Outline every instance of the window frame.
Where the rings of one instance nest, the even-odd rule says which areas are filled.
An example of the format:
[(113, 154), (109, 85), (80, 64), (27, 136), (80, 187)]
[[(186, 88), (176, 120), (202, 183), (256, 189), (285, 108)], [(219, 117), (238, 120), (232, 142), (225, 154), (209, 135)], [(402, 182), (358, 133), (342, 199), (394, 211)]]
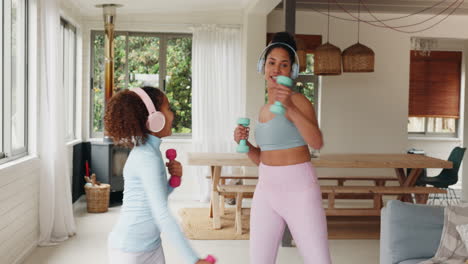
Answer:
[[(455, 132), (429, 132), (428, 130), (429, 122), (429, 118), (445, 118), (443, 117), (433, 117), (419, 116), (421, 117), (415, 116), (408, 116), (407, 120), (409, 123), (409, 118), (413, 117), (414, 118), (424, 118), (424, 131), (420, 132), (410, 132), (407, 125), (407, 131), (408, 137), (417, 138), (440, 138), (455, 139), (459, 138), (460, 132), (460, 124), (461, 114), (460, 117), (455, 119)], [(461, 76), (459, 76), (460, 84), (459, 108), (459, 113), (462, 114), (462, 101), (463, 103), (462, 96), (464, 87), (462, 82), (463, 78), (464, 67), (465, 51), (461, 50), (449, 50), (441, 49), (436, 51), (445, 52), (461, 52), (461, 66), (460, 70)], [(410, 55), (410, 66), (412, 61), (411, 62), (412, 55)]]
[[(159, 78), (159, 86), (165, 93), (166, 89), (167, 57), (167, 48), (168, 40), (172, 38), (183, 37), (189, 37), (193, 39), (193, 34), (189, 33), (179, 33), (151, 32), (129, 31), (114, 31), (115, 37), (122, 35), (126, 36), (126, 62), (124, 68), (126, 73), (125, 80), (125, 88), (128, 89), (130, 76), (128, 64), (129, 44), (128, 46), (129, 37), (136, 36), (144, 37), (146, 36), (159, 38), (160, 42), (159, 51), (159, 75), (165, 78)], [(94, 132), (93, 126), (94, 118), (93, 120), (94, 98), (95, 94), (93, 89), (94, 75), (93, 68), (94, 70), (94, 48), (93, 43), (97, 36), (106, 34), (103, 30), (91, 30), (90, 46), (91, 48), (90, 55), (90, 113), (89, 128), (90, 138), (100, 138), (104, 137), (104, 132)], [(193, 133), (174, 133), (167, 139), (191, 139)]]
[[(319, 101), (319, 93), (320, 91), (319, 86), (320, 82), (320, 78), (318, 75), (310, 74), (299, 74), (295, 81), (296, 83), (299, 82), (304, 82), (302, 83), (310, 82), (314, 83), (314, 100), (313, 104), (316, 114), (317, 116), (318, 114), (319, 106), (320, 102)], [(318, 115), (317, 117), (318, 120)]]
[[(68, 142), (73, 141), (77, 139), (77, 98), (78, 94), (77, 83), (77, 77), (78, 73), (77, 70), (78, 66), (77, 64), (78, 44), (77, 27), (65, 18), (60, 17), (60, 23), (61, 27), (70, 29), (74, 34), (73, 43), (74, 47), (72, 57), (73, 55), (73, 72), (71, 93), (73, 94), (72, 104), (71, 109), (67, 109), (67, 111), (71, 110), (73, 118), (73, 120), (68, 120), (68, 114), (65, 115), (65, 119), (67, 128), (70, 124), (69, 123), (71, 122), (73, 129), (71, 136), (71, 138), (68, 129), (65, 130), (66, 141)], [(69, 66), (65, 64), (65, 35), (65, 31), (63, 31), (61, 36), (60, 36), (63, 42), (61, 44), (61, 49), (62, 61), (60, 62), (62, 65), (62, 83), (64, 87), (68, 88), (65, 82), (65, 69)], [(65, 97), (70, 94), (65, 93)], [(67, 97), (63, 100), (68, 101)]]
[[(460, 119), (455, 119), (455, 132), (453, 133), (432, 132), (428, 132), (428, 119), (431, 117), (417, 117), (420, 118), (424, 118), (424, 131), (422, 132), (412, 132), (408, 131), (408, 135), (411, 137), (432, 138), (458, 138), (459, 134), (459, 127)], [(410, 116), (409, 118), (408, 116), (408, 122), (409, 120)]]
[[(12, 19), (11, 14), (12, 8), (11, 1), (4, 1), (0, 4), (0, 8), (2, 24), (0, 34), (1, 51), (0, 82), (2, 86), (2, 91), (0, 94), (0, 98), (3, 107), (0, 113), (1, 130), (0, 137), (0, 165), (16, 159), (26, 156), (28, 152), (29, 137), (28, 132), (29, 128), (28, 124), (29, 98), (28, 94), (29, 92), (29, 30), (29, 0), (22, 0), (21, 5), (25, 6), (22, 12), (25, 20), (21, 20), (24, 37), (23, 51), (24, 57), (20, 59), (23, 61), (24, 83), (23, 89), (24, 95), (23, 101), (24, 111), (23, 121), (24, 123), (24, 146), (13, 150), (12, 141), (12, 80), (11, 59), (12, 53), (11, 42), (11, 33)], [(4, 65), (10, 65), (10, 67), (4, 67)], [(8, 34), (10, 37), (3, 37)]]

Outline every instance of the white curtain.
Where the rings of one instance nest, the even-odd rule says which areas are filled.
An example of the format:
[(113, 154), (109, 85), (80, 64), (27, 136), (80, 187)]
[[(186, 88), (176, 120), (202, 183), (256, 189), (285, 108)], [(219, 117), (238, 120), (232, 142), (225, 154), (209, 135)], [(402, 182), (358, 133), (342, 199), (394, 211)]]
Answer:
[(39, 246), (45, 246), (54, 245), (58, 242), (66, 240), (75, 233), (75, 224), (73, 216), (69, 169), (65, 141), (65, 99), (61, 79), (62, 75), (59, 62), (60, 20), (57, 0), (40, 0), (39, 31), (40, 44), (38, 50), (40, 54), (40, 97), (39, 132), (39, 154), (41, 162), (40, 180), (39, 211), (40, 229)]
[[(192, 62), (192, 76), (193, 80), (192, 97), (192, 124), (193, 152), (234, 152), (236, 144), (233, 140), (233, 132), (236, 125), (236, 120), (244, 114), (245, 109), (241, 84), (241, 30), (239, 26), (202, 25), (193, 27)], [(192, 173), (196, 173), (201, 185), (201, 200), (207, 200), (209, 183), (204, 180), (208, 170), (194, 169)]]

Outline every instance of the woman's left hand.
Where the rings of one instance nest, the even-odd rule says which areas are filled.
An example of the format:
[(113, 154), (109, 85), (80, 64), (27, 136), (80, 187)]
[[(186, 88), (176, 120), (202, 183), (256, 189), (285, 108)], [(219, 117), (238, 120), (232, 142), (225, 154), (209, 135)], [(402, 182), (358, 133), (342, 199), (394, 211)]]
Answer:
[(183, 173), (183, 169), (181, 163), (175, 160), (172, 160), (168, 162), (167, 161), (166, 165), (168, 169), (170, 175), (181, 177), (182, 177)]

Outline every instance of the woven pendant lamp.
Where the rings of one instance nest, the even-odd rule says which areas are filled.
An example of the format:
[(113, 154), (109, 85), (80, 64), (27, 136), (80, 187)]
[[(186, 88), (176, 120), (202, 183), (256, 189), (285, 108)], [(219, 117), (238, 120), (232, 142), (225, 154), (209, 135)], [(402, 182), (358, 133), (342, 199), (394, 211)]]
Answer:
[(341, 50), (337, 47), (328, 42), (321, 45), (316, 48), (314, 56), (314, 73), (317, 75), (340, 75), (342, 71), (341, 70)]
[(330, 4), (328, 0), (328, 23), (327, 42), (317, 47), (314, 54), (314, 71), (315, 75), (341, 75), (341, 50), (337, 47), (333, 45), (328, 42), (329, 37), (330, 11)]
[(343, 66), (343, 72), (374, 72), (375, 56), (374, 51), (370, 48), (360, 43), (359, 42), (360, 8), (360, 0), (359, 0), (358, 15), (358, 42), (344, 50), (342, 54)]

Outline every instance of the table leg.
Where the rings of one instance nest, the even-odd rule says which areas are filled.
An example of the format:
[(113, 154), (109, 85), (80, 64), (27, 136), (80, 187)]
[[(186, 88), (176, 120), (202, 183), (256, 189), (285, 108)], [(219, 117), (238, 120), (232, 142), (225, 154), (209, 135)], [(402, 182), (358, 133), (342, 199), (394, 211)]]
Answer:
[[(404, 186), (407, 179), (405, 172), (403, 168), (395, 168), (395, 170), (400, 186)], [(410, 195), (399, 195), (398, 194), (397, 199), (404, 202), (412, 202), (412, 199)]]
[[(415, 186), (417, 180), (421, 174), (421, 172), (424, 170), (421, 168), (413, 168), (405, 181), (403, 186), (407, 187), (411, 187)], [(415, 196), (416, 200), (419, 200), (420, 202), (421, 198), (416, 195)]]
[(428, 200), (429, 196), (429, 194), (415, 194), (415, 197), (416, 203), (421, 204), (426, 204)]
[[(213, 200), (211, 195), (210, 194), (210, 199), (209, 216), (211, 218), (213, 218)], [(210, 170), (211, 174), (210, 176), (211, 178), (211, 182), (213, 182), (214, 174), (214, 166), (210, 166)]]
[(219, 182), (221, 171), (222, 166), (215, 166), (213, 171), (212, 190), (212, 197), (213, 219), (213, 228), (216, 229), (221, 229), (220, 218), (219, 197), (219, 193), (217, 189), (218, 184)]
[[(220, 208), (220, 212), (221, 216), (224, 216), (225, 214), (225, 197), (224, 195), (220, 195), (220, 205), (219, 203)], [(224, 186), (225, 182), (225, 179), (221, 179), (220, 181)]]
[(212, 198), (210, 198), (210, 202), (209, 213), (209, 217), (212, 218), (213, 218), (213, 203)]
[(410, 187), (415, 186), (417, 180), (421, 174), (421, 172), (424, 170), (420, 168), (414, 168), (416, 169), (411, 169), (411, 171), (406, 180), (404, 186)]

